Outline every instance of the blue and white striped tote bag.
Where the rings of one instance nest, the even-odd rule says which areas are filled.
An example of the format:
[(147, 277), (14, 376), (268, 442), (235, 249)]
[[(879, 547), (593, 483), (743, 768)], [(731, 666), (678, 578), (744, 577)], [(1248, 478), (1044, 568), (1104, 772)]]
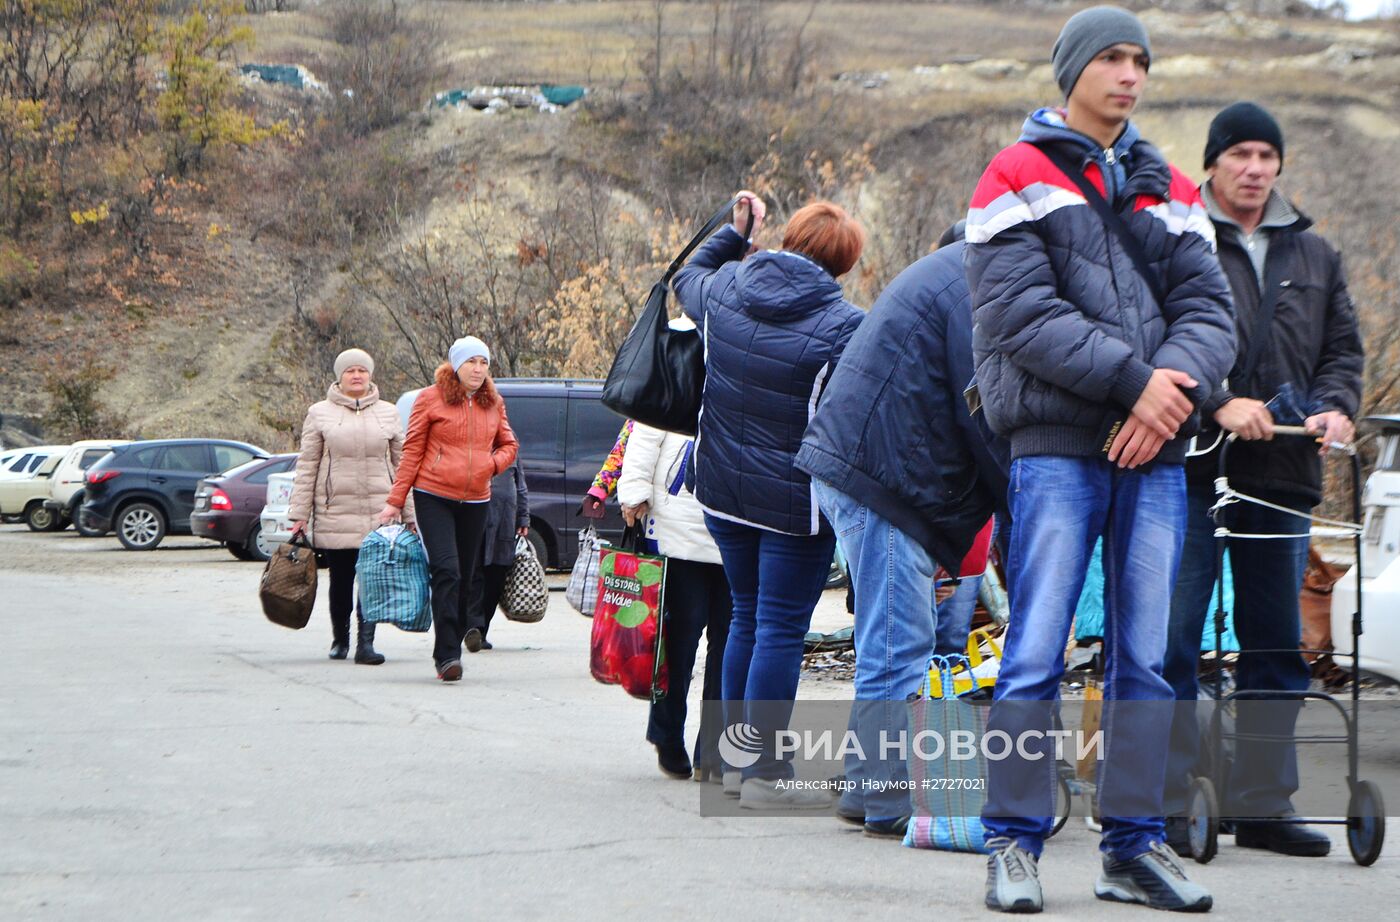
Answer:
[(382, 526), (367, 535), (361, 546), (356, 567), (362, 617), (365, 623), (387, 623), (406, 631), (418, 633), (426, 632), (433, 624), (429, 596), (430, 587), (427, 558), (420, 537), (401, 525)]

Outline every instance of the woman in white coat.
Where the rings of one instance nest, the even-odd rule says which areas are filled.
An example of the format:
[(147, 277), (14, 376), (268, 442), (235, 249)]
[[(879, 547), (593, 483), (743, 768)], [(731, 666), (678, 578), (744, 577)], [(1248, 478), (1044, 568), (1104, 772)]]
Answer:
[[(645, 522), (647, 537), (656, 541), (660, 553), (668, 559), (664, 595), (664, 651), (669, 670), (669, 691), (665, 697), (651, 706), (646, 739), (655, 745), (661, 771), (672, 778), (694, 778), (719, 782), (722, 770), (717, 748), (721, 727), (721, 673), (732, 608), (732, 597), (717, 548), (706, 527), (702, 508), (685, 485), (685, 475), (693, 444), (687, 436), (663, 432), (637, 422), (630, 437), (617, 493), (627, 523)], [(687, 752), (685, 729), (688, 691), (702, 633), (707, 639), (701, 724), (692, 761)]]

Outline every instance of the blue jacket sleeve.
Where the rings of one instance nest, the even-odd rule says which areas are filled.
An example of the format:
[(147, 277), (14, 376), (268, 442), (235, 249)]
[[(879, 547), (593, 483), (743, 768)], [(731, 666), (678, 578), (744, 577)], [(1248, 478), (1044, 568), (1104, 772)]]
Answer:
[(516, 464), (513, 469), (517, 495), (516, 528), (530, 527), (529, 493), (526, 480), (520, 465)]
[[(850, 309), (852, 313), (843, 324), (837, 336), (830, 361), (830, 373), (834, 371), (838, 365), (850, 340), (865, 317), (865, 312), (847, 302), (843, 302), (844, 306)], [(831, 376), (829, 372), (827, 378), (828, 382)]]
[(703, 328), (704, 316), (704, 305), (717, 270), (727, 263), (742, 260), (748, 249), (748, 241), (731, 225), (726, 225), (701, 245), (673, 278), (672, 289), (686, 314), (699, 326)]

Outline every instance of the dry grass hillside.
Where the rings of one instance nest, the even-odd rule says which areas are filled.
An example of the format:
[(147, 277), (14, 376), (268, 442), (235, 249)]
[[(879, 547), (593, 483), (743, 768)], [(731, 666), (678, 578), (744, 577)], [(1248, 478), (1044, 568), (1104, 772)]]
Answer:
[[(380, 384), (390, 395), (424, 380), (443, 341), (469, 330), (499, 344), (509, 373), (597, 374), (681, 232), (740, 185), (760, 187), (784, 214), (812, 195), (832, 196), (858, 211), (872, 230), (872, 246), (848, 286), (862, 304), (962, 213), (980, 168), (1035, 105), (1056, 101), (1047, 52), (1070, 8), (1027, 4), (707, 2), (399, 3), (396, 22), (337, 19), (330, 3), (246, 16), (253, 40), (237, 46), (236, 62), (303, 64), (331, 86), (327, 94), (247, 83), (238, 103), (262, 123), (287, 122), (287, 135), (213, 152), (187, 184), (170, 191), (143, 251), (134, 255), (115, 229), (76, 230), (57, 220), (0, 240), (0, 273), (18, 252), (30, 277), (0, 309), (0, 413), (57, 438), (56, 382), (83, 380), (97, 416), (140, 436), (209, 435), (244, 437), (273, 450), (293, 446), (304, 407), (327, 385), (329, 358), (349, 343), (365, 345), (381, 359)], [(1207, 122), (1220, 106), (1244, 97), (1269, 105), (1284, 123), (1289, 146), (1283, 186), (1344, 251), (1373, 357), (1367, 381), (1374, 408), (1400, 407), (1400, 249), (1393, 212), (1400, 188), (1400, 26), (1146, 11), (1156, 59), (1140, 125), (1173, 160), (1197, 178)], [(585, 84), (591, 95), (559, 112), (431, 108), (434, 90), (539, 83)]]

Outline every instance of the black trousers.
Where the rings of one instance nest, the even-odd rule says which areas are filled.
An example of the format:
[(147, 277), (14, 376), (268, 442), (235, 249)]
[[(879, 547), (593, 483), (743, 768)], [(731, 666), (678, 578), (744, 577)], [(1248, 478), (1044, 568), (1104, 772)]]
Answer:
[(468, 626), (477, 628), (485, 639), (492, 619), (498, 607), (506, 579), (511, 569), (511, 565), (491, 565), (482, 563), (476, 569), (471, 591), (472, 601), (471, 616)]
[(669, 672), (668, 695), (651, 706), (646, 739), (655, 745), (684, 747), (688, 693), (702, 633), (707, 641), (703, 687), (704, 706), (693, 759), (696, 767), (719, 768), (718, 741), (723, 728), (722, 711), (722, 667), (732, 611), (732, 595), (722, 565), (668, 558), (665, 582), (663, 645)]
[(317, 551), (329, 571), (329, 600), (330, 616), (334, 643), (348, 643), (350, 615), (355, 606), (355, 583), (359, 548), (340, 549), (322, 549)]
[(479, 565), (488, 509), (488, 503), (468, 503), (451, 500), (418, 490), (413, 490), (419, 531), (428, 557), (434, 627), (434, 662), (439, 665), (460, 658), (462, 641), (470, 623), (472, 602), (471, 585)]

